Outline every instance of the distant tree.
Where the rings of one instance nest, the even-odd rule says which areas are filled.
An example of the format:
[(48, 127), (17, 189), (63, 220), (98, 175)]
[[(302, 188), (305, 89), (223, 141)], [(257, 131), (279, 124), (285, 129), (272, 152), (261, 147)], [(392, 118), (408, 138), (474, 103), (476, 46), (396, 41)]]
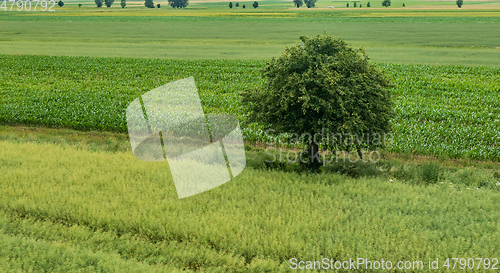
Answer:
[(229, 6), (232, 10), (233, 5), (232, 2), (229, 2)]
[(114, 2), (114, 0), (105, 0), (105, 3), (106, 7), (109, 7), (107, 8), (111, 7), (111, 6)]
[(359, 7), (362, 8), (362, 5), (360, 3)]
[(83, 5), (81, 3), (77, 5), (80, 7)]
[(160, 8), (162, 6), (159, 4), (157, 4), (157, 8)]
[(245, 5), (246, 4), (242, 5), (242, 8), (245, 9)]
[(103, 1), (101, 0), (94, 0), (96, 5), (97, 5), (98, 8), (102, 7), (103, 3)]
[(61, 8), (64, 4), (65, 3), (61, 0), (58, 2), (58, 4)]
[(305, 5), (309, 8), (314, 7), (315, 7), (315, 4), (316, 0), (304, 0)]
[(402, 7), (405, 7), (405, 4), (403, 2)]
[(349, 3), (347, 3), (346, 5), (347, 9), (349, 7)]
[(252, 6), (255, 8), (259, 7), (258, 6), (258, 2), (256, 1), (255, 0)]
[(295, 6), (297, 6), (297, 8), (301, 7), (303, 4), (303, 0), (293, 0)]
[(154, 4), (153, 0), (145, 0), (145, 4), (144, 5), (149, 8), (153, 8), (155, 7)]
[(389, 0), (384, 0), (382, 4), (384, 7), (388, 7), (391, 6), (391, 1)]
[(367, 7), (370, 7), (370, 2), (368, 2), (367, 5)]
[(461, 8), (463, 4), (463, 0), (456, 0), (456, 5), (460, 8)]
[(239, 7), (239, 3), (237, 3), (236, 2), (235, 7)]
[(357, 7), (357, 2), (353, 2), (353, 7)]
[(122, 8), (125, 8), (126, 4), (126, 0), (121, 0), (121, 4), (120, 4)]
[(172, 6), (174, 8), (184, 8), (189, 4), (188, 0), (168, 0), (170, 6)]

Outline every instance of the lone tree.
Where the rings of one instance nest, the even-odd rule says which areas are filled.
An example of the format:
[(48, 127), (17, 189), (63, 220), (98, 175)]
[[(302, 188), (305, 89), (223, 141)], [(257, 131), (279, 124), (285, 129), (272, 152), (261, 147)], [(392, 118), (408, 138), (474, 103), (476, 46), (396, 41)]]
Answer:
[(382, 4), (384, 7), (388, 7), (391, 6), (391, 1), (389, 0), (384, 0), (382, 3)]
[(316, 0), (304, 0), (305, 5), (309, 8), (314, 7), (315, 7), (315, 4)]
[(456, 5), (460, 8), (461, 8), (463, 4), (463, 0), (456, 0)]
[(122, 8), (125, 8), (126, 4), (126, 0), (121, 0), (121, 3), (120, 4)]
[(58, 2), (58, 4), (60, 7), (64, 6), (64, 2), (61, 0)]
[(83, 5), (80, 3), (79, 2), (78, 7), (81, 7)]
[(349, 3), (347, 3), (346, 5), (347, 9), (349, 7)]
[(245, 5), (244, 3), (242, 6), (242, 7), (244, 10), (246, 6)]
[(367, 7), (370, 7), (370, 2), (368, 2), (367, 5)]
[(101, 0), (94, 0), (96, 5), (98, 8), (102, 7), (103, 3), (103, 1)]
[(184, 8), (189, 4), (188, 0), (168, 0), (169, 5), (173, 7), (174, 8)]
[(155, 7), (154, 4), (153, 0), (145, 0), (145, 4), (144, 5), (149, 8), (153, 8)]
[(294, 4), (297, 8), (301, 7), (303, 5), (303, 1), (301, 0), (293, 0)]
[(357, 2), (354, 1), (353, 3), (353, 7), (357, 7)]
[[(336, 149), (346, 151), (356, 151), (362, 157), (362, 149), (370, 149), (382, 146), (382, 142), (375, 143), (370, 137), (382, 135), (390, 131), (390, 119), (393, 115), (390, 87), (390, 83), (385, 74), (373, 65), (363, 50), (350, 48), (345, 41), (326, 35), (318, 35), (314, 38), (300, 37), (303, 43), (286, 49), (280, 57), (272, 59), (262, 71), (265, 82), (261, 88), (248, 90), (242, 93), (242, 104), (247, 112), (249, 122), (256, 122), (279, 133), (287, 133), (300, 136), (308, 135), (313, 136), (326, 130), (337, 137), (335, 144), (331, 139), (324, 142), (317, 139), (310, 139), (305, 143), (306, 147), (305, 155), (308, 165), (313, 169), (318, 168), (321, 163), (317, 161), (320, 144), (323, 151), (332, 151)], [(369, 137), (370, 141), (346, 141), (350, 136)]]
[(252, 6), (255, 8), (259, 7), (258, 6), (258, 2), (256, 1), (255, 0)]
[(232, 2), (229, 2), (229, 6), (232, 10), (233, 5)]
[(239, 3), (237, 3), (236, 2), (235, 7), (239, 7)]
[(105, 3), (106, 7), (109, 7), (107, 8), (111, 7), (111, 6), (114, 2), (114, 0), (105, 0)]

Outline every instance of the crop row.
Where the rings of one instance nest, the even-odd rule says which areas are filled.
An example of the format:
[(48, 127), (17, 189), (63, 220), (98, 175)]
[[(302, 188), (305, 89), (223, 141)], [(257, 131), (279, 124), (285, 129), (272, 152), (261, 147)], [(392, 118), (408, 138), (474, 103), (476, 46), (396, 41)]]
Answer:
[[(264, 139), (258, 125), (245, 123), (245, 113), (241, 105), (238, 93), (244, 89), (257, 87), (263, 82), (259, 72), (265, 63), (257, 61), (206, 60), (190, 61), (141, 59), (31, 56), (4, 56), (0, 57), (0, 124), (43, 125), (53, 127), (65, 127), (82, 130), (127, 131), (125, 113), (127, 105), (140, 95), (154, 88), (178, 79), (194, 76), (205, 113), (226, 113), (238, 116), (244, 128), (245, 137), (251, 141)], [(393, 84), (396, 116), (393, 120), (394, 135), (388, 147), (390, 151), (441, 156), (500, 160), (500, 68), (444, 66), (378, 64), (380, 68), (387, 72)]]

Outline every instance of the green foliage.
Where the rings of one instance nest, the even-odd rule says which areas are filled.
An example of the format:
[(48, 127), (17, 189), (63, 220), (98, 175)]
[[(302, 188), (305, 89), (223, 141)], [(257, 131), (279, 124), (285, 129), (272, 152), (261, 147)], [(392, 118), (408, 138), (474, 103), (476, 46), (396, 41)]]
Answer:
[(239, 3), (237, 3), (236, 2), (235, 7), (239, 7)]
[(157, 8), (160, 8), (162, 6), (159, 4), (157, 4)]
[(403, 2), (402, 7), (405, 7), (405, 4)]
[(460, 8), (461, 8), (463, 4), (463, 0), (456, 0), (456, 5)]
[(304, 0), (293, 0), (294, 5), (298, 8), (302, 6), (304, 4), (303, 1)]
[(349, 3), (346, 3), (346, 7), (348, 8), (349, 7)]
[[(389, 132), (390, 125), (389, 121), (392, 115), (392, 107), (391, 96), (388, 90), (389, 82), (384, 74), (368, 61), (367, 57), (363, 50), (356, 50), (351, 48), (342, 40), (333, 38), (327, 35), (319, 36), (314, 38), (300, 37), (305, 45), (298, 45), (287, 49), (280, 57), (269, 62), (263, 73), (266, 83), (261, 89), (247, 91), (242, 94), (242, 102), (248, 112), (248, 121), (262, 123), (265, 127), (274, 129), (278, 133), (287, 133), (300, 135), (322, 133), (325, 129), (344, 140), (349, 138), (349, 135), (363, 136), (372, 135), (383, 135)], [(361, 141), (353, 143), (340, 142), (335, 144), (335, 149), (344, 150), (371, 148), (382, 143), (375, 144), (369, 141)], [(334, 147), (324, 143), (324, 148), (329, 149)]]
[(336, 173), (344, 175), (352, 178), (369, 177), (375, 177), (382, 176), (383, 173), (379, 170), (377, 165), (370, 162), (365, 162), (361, 161), (351, 162), (348, 160), (339, 160), (339, 162), (335, 162), (322, 168), (323, 173)]
[(391, 6), (391, 1), (389, 0), (384, 0), (382, 3), (382, 4), (384, 7), (388, 7)]
[(229, 7), (232, 8), (233, 6), (232, 2), (229, 2)]
[(367, 7), (371, 7), (370, 4), (370, 2), (368, 2), (367, 5)]
[(103, 1), (101, 0), (94, 0), (96, 5), (99, 9), (100, 6), (101, 8), (103, 4)]
[(317, 0), (304, 0), (305, 5), (309, 8), (314, 7)]
[(478, 188), (482, 188), (487, 187), (489, 183), (489, 179), (484, 173), (480, 173), (470, 168), (463, 168), (453, 173), (449, 176), (448, 180), (452, 182), (452, 184), (457, 185), (463, 184), (467, 187), (475, 189)]
[(80, 3), (79, 2), (78, 7), (81, 7), (83, 5)]
[(104, 0), (106, 7), (111, 7), (114, 2), (114, 0)]
[(438, 182), (440, 175), (440, 168), (438, 164), (434, 162), (428, 162), (420, 166), (421, 170), (421, 176), (423, 181), (428, 184), (434, 184)]
[(187, 0), (168, 0), (169, 5), (173, 7), (174, 8), (186, 8), (189, 3), (189, 1)]
[(257, 1), (253, 1), (255, 2), (251, 5), (255, 8), (257, 8), (259, 5)]
[(353, 7), (357, 7), (357, 2), (355, 0), (353, 3)]
[(121, 0), (121, 3), (120, 4), (122, 8), (125, 8), (126, 6), (126, 0)]
[(154, 8), (155, 6), (153, 0), (145, 0), (145, 1), (144, 5), (149, 8)]
[(64, 2), (62, 0), (58, 0), (60, 1), (57, 3), (59, 6), (60, 7), (64, 6)]
[(244, 10), (246, 6), (244, 5), (246, 4), (242, 5), (242, 7)]

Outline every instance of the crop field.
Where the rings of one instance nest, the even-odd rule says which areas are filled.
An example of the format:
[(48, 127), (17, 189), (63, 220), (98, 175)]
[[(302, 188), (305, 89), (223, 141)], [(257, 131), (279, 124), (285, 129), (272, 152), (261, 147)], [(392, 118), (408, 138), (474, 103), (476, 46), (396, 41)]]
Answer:
[[(245, 127), (245, 114), (241, 106), (238, 93), (247, 88), (257, 88), (262, 81), (259, 71), (265, 63), (254, 61), (184, 61), (142, 59), (112, 59), (72, 57), (1, 56), (0, 75), (0, 102), (0, 122), (7, 124), (26, 124), (70, 128), (82, 130), (101, 130), (126, 132), (125, 110), (129, 103), (141, 94), (172, 81), (191, 76), (195, 77), (204, 109), (208, 113), (229, 113), (237, 116)], [(445, 66), (378, 64), (382, 69), (388, 72), (393, 81), (397, 115), (393, 122), (394, 133), (388, 149), (394, 152), (486, 160), (500, 160), (500, 86), (500, 68)], [(245, 133), (248, 140), (259, 140), (258, 127), (246, 127)]]
[[(124, 10), (116, 0), (111, 8), (96, 8), (93, 1), (69, 0), (54, 12), (0, 10), (0, 272), (293, 272), (291, 258), (303, 261), (339, 260), (392, 261), (393, 268), (384, 272), (443, 272), (445, 260), (453, 258), (484, 258), (474, 271), (500, 268), (500, 163), (500, 6), (498, 1), (484, 0), (466, 1), (460, 10), (453, 1), (393, 0), (390, 8), (383, 8), (379, 0), (361, 8), (346, 7), (346, 1), (318, 1), (316, 8), (294, 8), (292, 1), (260, 1), (256, 10), (250, 0), (230, 9), (226, 0), (192, 0), (186, 9), (171, 9), (166, 1), (154, 9), (145, 9), (143, 1), (128, 1)], [(299, 43), (301, 35), (311, 36), (325, 33), (344, 39), (353, 47), (362, 47), (374, 63), (387, 74), (391, 82), (395, 114), (387, 147), (380, 151), (381, 161), (369, 163), (335, 162), (314, 174), (294, 165), (268, 164), (262, 124), (249, 123), (240, 99), (241, 91), (258, 88), (264, 83), (261, 72), (268, 60), (279, 55), (285, 48)], [(238, 117), (244, 135), (247, 167), (240, 175), (217, 188), (179, 200), (168, 162), (137, 161), (131, 150), (126, 121), (126, 107), (140, 95), (155, 88), (193, 75), (205, 113), (226, 113)], [(394, 269), (399, 261), (421, 262), (421, 268)], [(439, 259), (439, 270), (429, 269), (429, 262)], [(379, 272), (362, 266), (352, 272)]]

